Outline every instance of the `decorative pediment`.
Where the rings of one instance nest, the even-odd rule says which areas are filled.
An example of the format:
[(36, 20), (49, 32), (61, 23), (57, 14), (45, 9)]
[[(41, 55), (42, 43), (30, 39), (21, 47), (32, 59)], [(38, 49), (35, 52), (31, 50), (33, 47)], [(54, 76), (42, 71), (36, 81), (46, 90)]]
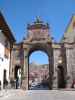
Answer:
[(44, 40), (48, 41), (46, 40), (50, 41), (48, 40), (52, 41), (51, 40), (49, 33), (49, 27), (48, 23), (44, 23), (39, 17), (37, 17), (35, 22), (31, 23), (33, 24), (28, 24), (27, 29), (28, 29), (27, 33), (28, 31), (27, 36), (27, 37), (26, 41), (30, 42), (35, 41), (46, 41)]

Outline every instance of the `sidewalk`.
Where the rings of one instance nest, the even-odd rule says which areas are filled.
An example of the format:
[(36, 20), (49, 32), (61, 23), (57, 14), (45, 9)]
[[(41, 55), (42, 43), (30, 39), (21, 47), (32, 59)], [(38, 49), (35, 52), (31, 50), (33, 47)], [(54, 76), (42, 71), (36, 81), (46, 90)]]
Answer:
[(2, 89), (4, 90), (0, 90), (0, 97), (6, 97), (16, 94), (17, 96), (17, 94), (21, 95), (24, 94), (25, 96), (25, 91), (21, 89)]
[(63, 89), (59, 89), (61, 90), (66, 91), (75, 91), (75, 88), (67, 88)]
[[(29, 91), (31, 91), (29, 90), (25, 91), (21, 89), (2, 89), (4, 90), (0, 90), (0, 98), (3, 97), (7, 97), (15, 94), (21, 96), (19, 95), (24, 95)], [(75, 91), (75, 88), (66, 88), (64, 89), (59, 89), (47, 90), (50, 91), (56, 91), (54, 90), (59, 91)], [(32, 91), (34, 91), (34, 90), (30, 90)], [(37, 90), (35, 90), (35, 91), (36, 91)]]
[(54, 90), (63, 91), (75, 91), (75, 88), (60, 88), (56, 89), (52, 89)]
[(6, 95), (7, 95), (8, 91), (9, 90), (4, 89), (2, 90), (0, 90), (0, 97), (2, 97)]

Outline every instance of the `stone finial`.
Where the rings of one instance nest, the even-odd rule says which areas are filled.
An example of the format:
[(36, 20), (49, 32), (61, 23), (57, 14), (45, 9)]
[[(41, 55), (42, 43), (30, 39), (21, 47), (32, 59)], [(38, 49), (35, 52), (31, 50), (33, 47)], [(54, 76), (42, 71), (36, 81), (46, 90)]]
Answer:
[(38, 24), (36, 23), (42, 23), (41, 18), (40, 16), (36, 16), (36, 21), (34, 23)]

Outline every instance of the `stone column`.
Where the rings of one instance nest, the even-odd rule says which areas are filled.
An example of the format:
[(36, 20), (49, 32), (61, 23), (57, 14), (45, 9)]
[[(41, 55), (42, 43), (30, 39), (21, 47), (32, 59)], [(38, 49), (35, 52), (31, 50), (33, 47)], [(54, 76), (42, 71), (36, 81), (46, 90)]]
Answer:
[(53, 71), (54, 73), (53, 69), (54, 71), (53, 62), (53, 51), (51, 49), (49, 57), (49, 86), (51, 90), (53, 86)]
[(53, 80), (52, 79), (53, 74), (51, 62), (51, 56), (49, 59), (49, 88), (52, 89)]
[(60, 49), (58, 48), (56, 49), (55, 47), (53, 50), (53, 57), (54, 61), (53, 59), (54, 63), (53, 61), (54, 68), (53, 81), (53, 88), (56, 89), (58, 88), (58, 62), (60, 53)]
[(61, 45), (61, 50), (62, 62), (62, 66), (64, 69), (64, 86), (66, 89), (67, 85), (67, 78), (66, 80), (67, 76), (67, 66), (66, 53), (66, 48), (64, 44)]
[(72, 73), (72, 69), (73, 71), (72, 67), (72, 63), (73, 65), (72, 60), (73, 60), (72, 55), (72, 50), (71, 49), (67, 49), (66, 51), (66, 55), (67, 65), (67, 88), (71, 88), (73, 80)]
[(58, 71), (57, 67), (54, 67), (54, 71), (53, 78), (53, 89), (57, 89), (58, 87), (58, 77), (57, 73)]
[(24, 65), (22, 71), (22, 75), (23, 73), (22, 78), (22, 88), (26, 90), (28, 90), (28, 53), (25, 49), (24, 52)]

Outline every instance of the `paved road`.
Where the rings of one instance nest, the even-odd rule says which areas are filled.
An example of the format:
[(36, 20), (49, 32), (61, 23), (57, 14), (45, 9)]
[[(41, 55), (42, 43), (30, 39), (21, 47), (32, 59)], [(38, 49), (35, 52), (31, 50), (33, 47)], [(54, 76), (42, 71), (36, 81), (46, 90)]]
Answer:
[(75, 100), (75, 91), (70, 91), (56, 90), (50, 90), (52, 91), (48, 90), (31, 90), (27, 91), (19, 90), (12, 90), (7, 93), (9, 94), (5, 96), (0, 98), (0, 100)]
[(33, 86), (29, 89), (32, 90), (49, 90), (49, 87), (46, 85), (39, 84), (34, 86)]

